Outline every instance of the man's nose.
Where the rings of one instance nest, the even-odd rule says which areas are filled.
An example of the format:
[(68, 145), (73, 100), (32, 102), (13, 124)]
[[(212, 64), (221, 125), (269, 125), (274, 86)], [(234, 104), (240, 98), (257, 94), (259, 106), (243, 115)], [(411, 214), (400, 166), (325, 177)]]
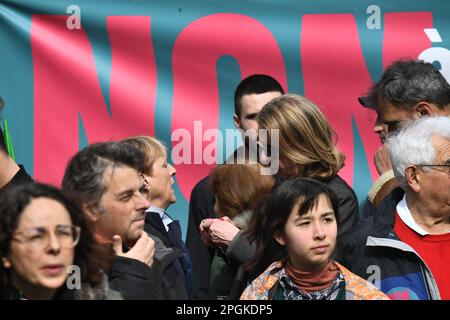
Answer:
[(137, 203), (138, 210), (141, 209), (145, 208), (146, 210), (149, 206), (150, 208), (150, 203), (148, 199), (146, 199), (139, 191)]

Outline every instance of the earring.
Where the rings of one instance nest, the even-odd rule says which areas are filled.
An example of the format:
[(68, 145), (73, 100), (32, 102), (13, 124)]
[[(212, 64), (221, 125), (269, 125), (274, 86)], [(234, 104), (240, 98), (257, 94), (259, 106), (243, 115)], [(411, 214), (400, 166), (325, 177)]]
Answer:
[(10, 262), (6, 257), (2, 257), (2, 263), (4, 268), (6, 269), (11, 267), (11, 263)]

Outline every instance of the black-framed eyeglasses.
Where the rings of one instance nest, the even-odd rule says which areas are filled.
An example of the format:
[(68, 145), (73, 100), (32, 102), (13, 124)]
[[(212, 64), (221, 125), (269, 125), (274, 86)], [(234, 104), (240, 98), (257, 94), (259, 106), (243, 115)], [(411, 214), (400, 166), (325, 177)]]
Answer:
[[(447, 173), (450, 177), (450, 163), (445, 163), (447, 164), (419, 164), (416, 166), (421, 167), (428, 167), (435, 168), (437, 169), (435, 170), (441, 171)], [(440, 170), (436, 168), (442, 168), (444, 170)]]
[[(13, 240), (26, 244), (29, 249), (34, 250), (41, 250), (47, 248), (50, 242), (51, 235), (49, 229), (46, 227), (34, 227), (22, 231), (16, 232), (13, 236)], [(61, 247), (68, 249), (75, 247), (78, 243), (80, 239), (81, 227), (77, 226), (69, 225), (56, 225), (53, 233)], [(21, 236), (20, 238), (16, 236)]]

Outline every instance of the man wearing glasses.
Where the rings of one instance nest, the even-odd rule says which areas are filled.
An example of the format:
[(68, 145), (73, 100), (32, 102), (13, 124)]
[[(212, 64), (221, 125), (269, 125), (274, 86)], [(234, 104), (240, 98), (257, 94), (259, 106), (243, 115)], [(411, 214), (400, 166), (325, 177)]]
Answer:
[(339, 260), (353, 272), (366, 279), (370, 280), (393, 299), (412, 299), (429, 300), (450, 299), (450, 274), (447, 269), (450, 262), (450, 119), (446, 117), (424, 117), (418, 120), (406, 124), (395, 134), (389, 136), (387, 140), (395, 176), (401, 187), (396, 189), (386, 198), (373, 218), (368, 220), (356, 230), (343, 239), (339, 247)]
[[(377, 111), (377, 120), (374, 127), (374, 132), (378, 135), (383, 145), (387, 134), (397, 131), (406, 121), (426, 116), (450, 116), (450, 85), (439, 71), (430, 63), (418, 60), (400, 60), (391, 64), (384, 72), (380, 80), (373, 84), (368, 94), (357, 99), (365, 107)], [(399, 185), (395, 181), (386, 146), (382, 146), (375, 155), (374, 162), (378, 171), (381, 176), (374, 184), (369, 192), (368, 198), (371, 203), (378, 207), (386, 195)]]

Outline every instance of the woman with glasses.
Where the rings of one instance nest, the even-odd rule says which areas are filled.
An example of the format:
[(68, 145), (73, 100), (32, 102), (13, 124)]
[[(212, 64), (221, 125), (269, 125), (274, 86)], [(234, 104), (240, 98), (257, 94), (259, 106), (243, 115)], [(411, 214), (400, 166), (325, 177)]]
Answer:
[(10, 189), (1, 195), (0, 204), (0, 299), (7, 299), (113, 299), (121, 298), (118, 294), (109, 290), (107, 284), (107, 280), (102, 271), (108, 266), (109, 261), (108, 254), (98, 247), (92, 234), (88, 228), (83, 214), (76, 204), (57, 189), (43, 184), (32, 183), (17, 186)]

